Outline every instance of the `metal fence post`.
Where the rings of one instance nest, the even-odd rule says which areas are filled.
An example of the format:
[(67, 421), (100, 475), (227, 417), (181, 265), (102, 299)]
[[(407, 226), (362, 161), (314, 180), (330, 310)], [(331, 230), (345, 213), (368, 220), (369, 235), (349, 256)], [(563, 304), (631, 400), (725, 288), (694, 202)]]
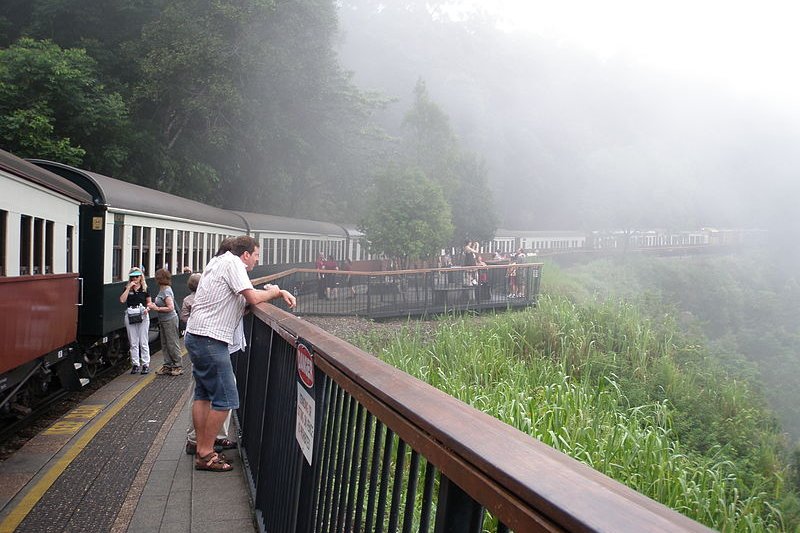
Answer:
[(460, 488), (443, 475), (440, 480), (440, 484), (436, 514), (435, 533), (480, 533), (482, 529), (484, 510), (482, 506), (476, 502)]

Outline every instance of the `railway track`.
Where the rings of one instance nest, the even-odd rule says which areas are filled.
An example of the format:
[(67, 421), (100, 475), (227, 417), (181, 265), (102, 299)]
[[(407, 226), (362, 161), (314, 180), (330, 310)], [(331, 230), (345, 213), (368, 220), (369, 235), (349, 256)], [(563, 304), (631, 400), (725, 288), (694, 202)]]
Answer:
[(72, 392), (64, 389), (60, 389), (45, 397), (23, 418), (0, 421), (0, 461), (5, 459), (19, 449), (30, 439), (49, 426), (56, 420), (107, 383), (126, 371), (128, 366), (127, 362), (119, 362), (115, 365), (96, 369), (94, 377), (86, 386), (79, 391)]

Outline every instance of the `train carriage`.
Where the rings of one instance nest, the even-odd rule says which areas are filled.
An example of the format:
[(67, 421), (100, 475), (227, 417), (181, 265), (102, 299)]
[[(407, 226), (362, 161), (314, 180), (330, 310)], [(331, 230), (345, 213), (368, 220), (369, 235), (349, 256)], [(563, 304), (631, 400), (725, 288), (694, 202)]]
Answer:
[(331, 255), (339, 260), (344, 259), (348, 250), (348, 234), (344, 228), (332, 223), (245, 212), (237, 212), (247, 223), (251, 234), (259, 244), (261, 249), (261, 264), (265, 266), (294, 264), (306, 264), (313, 263), (318, 253), (322, 253), (326, 256)]
[(79, 206), (92, 200), (87, 193), (68, 181), (6, 152), (0, 150), (0, 177), (2, 184), (0, 191), (0, 312), (3, 317), (0, 329), (0, 411), (5, 413), (28, 402), (21, 398), (46, 393), (55, 374), (61, 375), (61, 366), (68, 365), (62, 381), (71, 388), (81, 387), (73, 368), (79, 300), (79, 280), (76, 267), (78, 254), (75, 244), (79, 236)]
[(521, 248), (527, 252), (545, 252), (583, 249), (586, 245), (586, 233), (578, 231), (528, 231), (497, 229), (493, 244), (494, 250), (503, 253), (514, 252)]
[[(156, 269), (165, 268), (177, 275), (186, 267), (195, 270), (202, 267), (213, 255), (222, 239), (228, 236), (247, 233), (246, 222), (236, 213), (212, 207), (198, 202), (50, 161), (32, 160), (36, 164), (70, 180), (91, 194), (92, 203), (81, 206), (81, 232), (79, 267), (84, 280), (84, 306), (80, 309), (79, 334), (87, 343), (96, 338), (104, 346), (124, 329), (122, 309), (119, 300), (130, 266), (143, 267), (148, 277), (148, 285), (157, 289), (153, 276)], [(185, 294), (185, 275), (173, 278), (177, 301)]]

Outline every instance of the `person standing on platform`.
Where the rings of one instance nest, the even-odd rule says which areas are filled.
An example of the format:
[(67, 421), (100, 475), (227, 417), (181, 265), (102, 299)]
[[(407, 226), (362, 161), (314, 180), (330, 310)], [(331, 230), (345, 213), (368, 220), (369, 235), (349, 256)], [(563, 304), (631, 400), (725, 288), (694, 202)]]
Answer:
[(150, 357), (148, 332), (150, 323), (148, 309), (151, 301), (142, 269), (134, 267), (129, 272), (129, 280), (118, 301), (127, 305), (124, 317), (124, 322), (129, 340), (130, 352), (132, 364), (131, 374), (139, 373), (141, 367), (141, 374), (147, 374), (149, 370)]
[(254, 305), (281, 297), (291, 309), (297, 302), (291, 292), (272, 286), (264, 291), (255, 289), (247, 275), (258, 263), (259, 249), (257, 242), (251, 236), (240, 236), (235, 239), (230, 251), (211, 261), (206, 267), (200, 280), (187, 325), (185, 344), (193, 364), (193, 374), (196, 382), (192, 415), (197, 434), (197, 444), (194, 467), (199, 470), (228, 471), (233, 467), (217, 454), (214, 449), (215, 438), (229, 411), (240, 406), (228, 346), (233, 343), (234, 334), (247, 304)]
[(187, 287), (190, 292), (183, 300), (179, 315), (179, 322), (183, 325), (184, 329), (190, 315), (192, 306), (195, 298), (195, 294), (202, 274), (194, 273), (189, 276), (187, 283)]
[[(464, 267), (473, 267), (477, 265), (478, 253), (479, 253), (478, 244), (468, 240), (466, 240), (463, 248), (464, 256)], [(469, 270), (466, 274), (465, 285), (470, 286), (479, 284), (478, 283), (477, 275), (475, 270)]]
[(315, 264), (315, 268), (317, 271), (317, 295), (319, 299), (324, 299), (326, 294), (325, 285), (325, 275), (322, 271), (325, 267), (325, 257), (323, 253), (319, 253), (316, 260)]
[[(201, 274), (195, 272), (187, 279), (187, 287), (191, 293), (183, 300), (179, 316), (180, 321), (185, 325), (188, 321), (194, 301)], [(239, 444), (229, 438), (229, 431), (231, 416), (230, 410), (214, 442), (215, 450), (235, 449)], [(241, 319), (234, 334), (233, 344), (229, 345), (228, 350), (231, 355), (246, 348), (246, 342), (243, 329), (243, 323)], [(187, 428), (187, 441), (184, 449), (188, 455), (195, 455), (197, 447), (196, 440), (196, 432), (191, 416)], [(219, 247), (211, 261), (231, 250), (235, 237), (227, 237), (220, 243)]]
[(518, 294), (517, 275), (517, 265), (515, 257), (512, 258), (507, 269), (506, 276), (508, 280), (508, 289), (509, 291), (507, 297), (510, 298), (516, 298)]
[[(194, 301), (197, 288), (201, 275), (196, 273), (189, 277), (187, 284), (190, 294), (184, 298), (179, 315), (179, 319), (183, 324), (187, 324)], [(233, 449), (239, 444), (229, 438), (229, 431), (231, 415), (230, 411), (215, 439), (214, 448)], [(231, 355), (243, 350), (247, 347), (243, 329), (243, 323), (241, 319), (234, 335), (233, 344), (229, 345), (228, 350)], [(197, 447), (196, 442), (196, 432), (191, 417), (187, 429), (187, 441), (185, 446), (186, 454), (195, 455)], [(233, 238), (226, 238), (221, 244), (215, 257), (229, 251)]]
[(349, 293), (347, 297), (348, 299), (355, 298), (356, 294), (355, 288), (353, 286), (353, 282), (351, 273), (353, 269), (352, 261), (350, 258), (346, 258), (342, 265), (341, 270), (347, 273), (346, 277), (344, 281), (346, 286)]
[(161, 375), (177, 376), (183, 374), (178, 324), (178, 317), (175, 307), (174, 293), (171, 287), (171, 273), (163, 268), (156, 271), (155, 278), (159, 286), (159, 292), (154, 301), (148, 304), (148, 309), (158, 313), (158, 324), (164, 358), (164, 363), (157, 373)]
[(339, 270), (338, 264), (333, 255), (329, 255), (327, 260), (324, 261), (323, 266), (326, 272), (324, 278), (325, 294), (327, 299), (332, 299), (336, 297), (336, 285), (337, 281), (336, 276), (333, 272)]

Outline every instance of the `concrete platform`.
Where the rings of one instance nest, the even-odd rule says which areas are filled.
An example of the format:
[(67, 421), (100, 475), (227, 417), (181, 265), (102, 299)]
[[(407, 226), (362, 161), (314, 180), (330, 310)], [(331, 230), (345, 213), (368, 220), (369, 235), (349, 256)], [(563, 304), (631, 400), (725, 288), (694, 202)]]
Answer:
[[(192, 387), (189, 361), (184, 359), (185, 373), (178, 377), (123, 374), (92, 395), (0, 465), (0, 532), (126, 532), (255, 531), (253, 514), (241, 461), (236, 450), (227, 450), (226, 455), (233, 458), (234, 470), (226, 473), (194, 471), (193, 456), (186, 455), (184, 449)], [(153, 356), (151, 368), (156, 369), (162, 364), (159, 352)]]

